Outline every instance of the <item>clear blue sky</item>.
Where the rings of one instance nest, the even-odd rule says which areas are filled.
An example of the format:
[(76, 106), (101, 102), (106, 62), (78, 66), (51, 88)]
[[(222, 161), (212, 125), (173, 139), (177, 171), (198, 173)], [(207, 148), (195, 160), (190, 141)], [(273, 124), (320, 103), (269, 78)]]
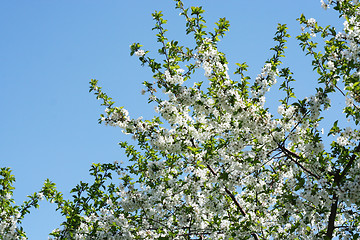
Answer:
[[(90, 181), (88, 170), (93, 162), (111, 162), (126, 159), (117, 143), (125, 138), (119, 129), (98, 125), (97, 120), (103, 109), (93, 95), (88, 92), (90, 78), (99, 79), (104, 91), (114, 98), (118, 105), (126, 107), (132, 116), (152, 116), (154, 110), (146, 104), (146, 98), (140, 94), (143, 80), (152, 80), (151, 70), (140, 66), (138, 59), (129, 55), (129, 45), (135, 42), (143, 43), (144, 49), (153, 50), (152, 56), (156, 56), (156, 50), (159, 45), (151, 29), (153, 25), (151, 14), (155, 10), (163, 10), (165, 19), (168, 19), (169, 39), (180, 40), (180, 43), (191, 43), (191, 37), (185, 37), (185, 22), (174, 8), (174, 2), (170, 0), (139, 0), (133, 1), (57, 0), (16, 0), (0, 2), (0, 49), (0, 83), (1, 88), (0, 101), (1, 112), (0, 125), (0, 167), (11, 167), (17, 180), (14, 196), (17, 204), (21, 204), (29, 194), (39, 190), (46, 178), (52, 180), (65, 195), (81, 180)], [(262, 0), (258, 1), (236, 0), (217, 1), (213, 0), (185, 1), (185, 5), (203, 5), (206, 11), (205, 16), (211, 30), (218, 18), (226, 16), (231, 22), (230, 31), (220, 45), (220, 49), (228, 56), (230, 71), (234, 71), (234, 63), (246, 61), (250, 66), (250, 76), (255, 77), (267, 59), (273, 55), (268, 49), (274, 45), (272, 39), (278, 22), (288, 24), (292, 38), (288, 45), (286, 65), (291, 66), (298, 80), (299, 96), (307, 94), (308, 86), (315, 82), (308, 57), (304, 57), (294, 36), (301, 31), (297, 19), (301, 13), (319, 20), (320, 24), (341, 23), (334, 11), (324, 11), (320, 6), (320, 0), (291, 1), (287, 0)], [(42, 201), (39, 209), (32, 209), (30, 215), (26, 216), (23, 225), (30, 239), (47, 239), (48, 234), (62, 222), (62, 218), (53, 205)]]

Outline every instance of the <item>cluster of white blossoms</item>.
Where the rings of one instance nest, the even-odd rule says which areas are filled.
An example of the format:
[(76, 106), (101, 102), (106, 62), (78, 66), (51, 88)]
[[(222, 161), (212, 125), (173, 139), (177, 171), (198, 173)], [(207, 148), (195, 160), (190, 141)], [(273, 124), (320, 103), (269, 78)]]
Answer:
[(100, 119), (104, 122), (105, 122), (106, 125), (117, 126), (123, 129), (127, 129), (127, 128), (129, 125), (130, 119), (129, 114), (127, 110), (123, 108), (115, 108), (111, 110), (108, 107), (107, 109), (106, 107), (105, 112), (107, 114), (106, 118), (105, 116)]
[(145, 51), (141, 49), (140, 49), (136, 51), (135, 54), (136, 56), (141, 57), (145, 55)]
[[(344, 26), (343, 33), (339, 33), (342, 39), (344, 39), (347, 43), (347, 48), (342, 51), (341, 53), (344, 58), (348, 60), (353, 60), (357, 62), (359, 62), (360, 47), (359, 47), (360, 25), (359, 20), (360, 12), (358, 9), (352, 12), (351, 11), (351, 15), (347, 15), (350, 13), (345, 12), (344, 14), (344, 18), (346, 19), (343, 24)], [(352, 1), (354, 5), (358, 4), (358, 1)]]
[(332, 0), (328, 0), (330, 1), (327, 3), (324, 2), (324, 0), (320, 0), (321, 4), (321, 7), (326, 10), (329, 9), (332, 2)]
[(195, 102), (203, 100), (205, 100), (201, 98), (200, 91), (196, 88), (195, 84), (192, 88), (183, 87), (179, 88), (179, 92), (177, 98), (179, 99), (179, 103), (183, 105), (184, 106), (191, 106), (195, 105)]
[[(350, 174), (349, 175), (354, 177), (347, 179), (347, 181), (337, 190), (338, 194), (342, 201), (343, 201), (348, 205), (350, 206), (359, 204), (360, 194), (360, 186), (359, 181), (360, 183), (360, 177), (358, 173), (358, 171), (360, 168), (360, 161), (356, 160), (355, 164), (354, 162), (355, 167), (350, 170)], [(360, 213), (355, 211), (353, 214), (356, 215), (353, 217), (359, 217)], [(357, 226), (359, 232), (360, 228), (360, 225)]]
[(172, 76), (168, 70), (165, 70), (164, 76), (165, 74), (165, 80), (169, 83), (173, 84), (177, 84), (181, 85), (184, 81), (184, 80), (181, 74), (185, 71), (182, 69), (178, 69), (176, 72), (176, 74)]
[(311, 19), (308, 19), (307, 23), (307, 27), (309, 27), (310, 31), (310, 36), (312, 37), (316, 37), (315, 30), (316, 20), (313, 18), (309, 18)]
[(334, 62), (330, 61), (328, 61), (327, 64), (328, 69), (331, 71), (333, 71), (335, 69)]
[[(203, 43), (198, 49), (198, 53), (197, 57), (198, 65), (202, 65), (201, 66), (205, 71), (204, 75), (208, 78), (209, 78), (213, 77), (215, 72), (223, 72), (228, 70), (228, 68), (226, 64), (222, 64), (219, 60), (220, 60), (219, 52), (217, 50), (213, 45), (211, 39), (207, 38), (205, 38)], [(226, 71), (226, 78), (230, 78), (229, 77)]]
[(350, 127), (346, 127), (340, 134), (340, 135), (337, 139), (337, 143), (341, 146), (356, 146), (358, 141), (360, 140), (360, 136), (358, 131), (356, 130), (354, 130)]
[(273, 70), (272, 64), (268, 63), (262, 68), (261, 74), (258, 75), (255, 80), (255, 86), (258, 86), (252, 92), (253, 99), (254, 98), (260, 98), (264, 96), (266, 92), (270, 91), (270, 87), (276, 83), (276, 77), (279, 73), (277, 69)]
[(0, 212), (0, 219), (4, 219), (0, 222), (0, 235), (1, 239), (14, 240), (22, 239), (22, 240), (27, 238), (23, 237), (20, 237), (17, 231), (18, 226), (17, 225), (18, 220), (20, 217), (20, 213), (18, 212), (13, 213), (15, 214), (11, 214), (7, 212), (3, 211), (4, 212)]
[(349, 48), (342, 51), (342, 55), (348, 60), (353, 60), (358, 62), (359, 60), (360, 47), (358, 42), (360, 34), (360, 30), (359, 15), (354, 15), (356, 16), (351, 16), (348, 20), (344, 21), (344, 25), (345, 37), (349, 44)]
[[(348, 62), (353, 62), (358, 65), (360, 64), (360, 48), (359, 44), (360, 34), (360, 12), (358, 8), (357, 10), (349, 13), (345, 12), (344, 15), (345, 19), (344, 24), (344, 30), (342, 35), (342, 39), (346, 42), (346, 48), (342, 50), (340, 54), (341, 58)], [(360, 69), (358, 66), (357, 69), (348, 76), (344, 76), (344, 80), (350, 82), (345, 88), (348, 92), (347, 91), (348, 96), (346, 99), (346, 105), (349, 107), (354, 107), (358, 110), (360, 108), (359, 103), (360, 99), (359, 95), (359, 91), (356, 86), (357, 86), (357, 82), (360, 78)], [(352, 4), (357, 5), (360, 3), (357, 1), (352, 1)], [(351, 80), (353, 77), (357, 81)]]
[(325, 110), (329, 107), (331, 102), (330, 98), (326, 95), (320, 92), (317, 92), (315, 96), (312, 96), (306, 100), (308, 100), (310, 114), (310, 118), (315, 120), (319, 118), (320, 113), (322, 109)]

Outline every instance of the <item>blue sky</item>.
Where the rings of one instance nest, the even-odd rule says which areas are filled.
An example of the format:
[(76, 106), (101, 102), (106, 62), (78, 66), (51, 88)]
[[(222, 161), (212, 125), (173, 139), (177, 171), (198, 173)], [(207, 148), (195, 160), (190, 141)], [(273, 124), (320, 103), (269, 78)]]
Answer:
[[(185, 37), (185, 23), (172, 0), (101, 1), (87, 0), (35, 0), (30, 0), (0, 1), (1, 36), (0, 79), (1, 86), (0, 105), (1, 109), (0, 128), (0, 167), (11, 167), (16, 178), (14, 199), (20, 205), (28, 195), (40, 189), (44, 181), (48, 178), (57, 184), (58, 189), (68, 196), (68, 192), (80, 181), (90, 181), (88, 170), (93, 162), (127, 161), (117, 143), (121, 140), (126, 140), (119, 129), (99, 125), (97, 121), (103, 109), (93, 95), (88, 92), (90, 78), (97, 78), (104, 91), (114, 98), (118, 106), (125, 106), (133, 117), (152, 117), (154, 108), (146, 104), (146, 97), (140, 94), (142, 87), (141, 83), (146, 80), (151, 81), (152, 75), (150, 69), (141, 67), (137, 58), (129, 56), (129, 45), (139, 41), (154, 57), (159, 46), (154, 33), (151, 29), (154, 23), (150, 14), (156, 10), (162, 10), (168, 22), (168, 38), (179, 40), (181, 44), (192, 44), (190, 36)], [(226, 53), (229, 61), (230, 72), (235, 71), (234, 63), (246, 61), (250, 66), (249, 74), (254, 78), (265, 62), (272, 54), (268, 49), (273, 46), (272, 38), (276, 30), (277, 23), (287, 23), (292, 37), (289, 41), (285, 65), (291, 66), (298, 82), (294, 85), (298, 90), (298, 96), (304, 96), (315, 91), (309, 87), (317, 80), (311, 71), (310, 58), (303, 55), (294, 36), (300, 32), (300, 26), (296, 20), (302, 12), (308, 17), (314, 17), (323, 25), (333, 23), (340, 27), (342, 22), (332, 10), (324, 11), (320, 6), (320, 1), (314, 0), (291, 1), (287, 0), (259, 1), (231, 0), (222, 1), (208, 0), (184, 1), (187, 6), (202, 5), (206, 11), (205, 15), (210, 31), (219, 17), (226, 17), (231, 23), (230, 31), (219, 45), (219, 50)], [(47, 239), (48, 234), (62, 222), (62, 216), (55, 210), (55, 206), (42, 201), (39, 209), (31, 209), (31, 214), (25, 217), (23, 224), (29, 239)]]

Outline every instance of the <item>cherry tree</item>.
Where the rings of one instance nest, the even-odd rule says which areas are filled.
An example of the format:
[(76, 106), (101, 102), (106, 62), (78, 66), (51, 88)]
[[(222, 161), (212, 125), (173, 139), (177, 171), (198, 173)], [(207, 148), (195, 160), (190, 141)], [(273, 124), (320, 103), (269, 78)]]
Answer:
[[(122, 141), (121, 145), (130, 161), (128, 165), (120, 163), (94, 164), (89, 173), (94, 176), (94, 183), (80, 183), (72, 190), (73, 200), (65, 200), (52, 182), (47, 181), (42, 189), (21, 206), (11, 205), (12, 178), (9, 169), (2, 169), (0, 183), (4, 190), (0, 194), (0, 239), (18, 239), (26, 235), (16, 224), (42, 197), (54, 203), (66, 218), (62, 226), (51, 233), (53, 239), (277, 239), (358, 239), (360, 234), (360, 134), (357, 128), (360, 118), (360, 64), (359, 60), (360, 46), (360, 5), (357, 0), (321, 1), (322, 8), (333, 8), (344, 20), (344, 27), (340, 32), (331, 26), (320, 26), (314, 18), (298, 17), (303, 31), (297, 38), (305, 55), (311, 56), (314, 70), (318, 75), (316, 93), (303, 99), (296, 98), (292, 84), (295, 80), (290, 68), (282, 66), (288, 35), (286, 25), (279, 24), (276, 31), (271, 56), (255, 79), (247, 77), (247, 63), (236, 63), (235, 77), (230, 77), (226, 55), (217, 48), (217, 43), (224, 36), (230, 25), (226, 18), (219, 19), (213, 32), (206, 31), (202, 7), (186, 8), (181, 0), (175, 0), (176, 8), (186, 20), (186, 34), (194, 36), (195, 48), (181, 46), (177, 41), (166, 39), (166, 22), (161, 12), (153, 13), (157, 40), (162, 46), (159, 50), (162, 60), (156, 59), (138, 43), (131, 44), (131, 54), (138, 57), (142, 65), (147, 66), (152, 70), (154, 81), (145, 81), (143, 93), (148, 95), (148, 102), (156, 106), (156, 114), (152, 119), (132, 118), (124, 107), (117, 107), (110, 97), (99, 87), (97, 80), (91, 80), (90, 88), (106, 109), (99, 122), (123, 129), (124, 134), (130, 134), (136, 142), (136, 146)], [(345, 102), (338, 115), (344, 115), (349, 122), (324, 119), (324, 112), (332, 106), (331, 100)], [(271, 112), (266, 106), (266, 95), (270, 89), (281, 92), (277, 112)], [(332, 128), (325, 134), (319, 124), (325, 120), (332, 123)], [(199, 79), (199, 72), (204, 75)]]

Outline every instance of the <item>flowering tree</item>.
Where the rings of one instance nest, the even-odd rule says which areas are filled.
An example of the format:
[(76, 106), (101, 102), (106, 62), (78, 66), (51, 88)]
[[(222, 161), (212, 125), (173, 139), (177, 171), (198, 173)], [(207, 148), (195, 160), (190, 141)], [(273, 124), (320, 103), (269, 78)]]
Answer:
[[(153, 14), (157, 39), (163, 46), (158, 51), (163, 58), (160, 62), (150, 56), (139, 43), (131, 44), (131, 55), (137, 55), (142, 64), (153, 70), (155, 82), (143, 82), (149, 102), (156, 105), (157, 115), (151, 120), (133, 119), (123, 107), (116, 107), (111, 98), (107, 96), (97, 84), (98, 80), (91, 80), (91, 89), (106, 108), (99, 121), (109, 125), (122, 128), (125, 134), (131, 134), (138, 144), (137, 148), (125, 142), (120, 143), (132, 164), (94, 164), (90, 171), (95, 179), (93, 183), (81, 183), (72, 190), (73, 200), (64, 200), (62, 194), (55, 189), (55, 185), (49, 181), (22, 206), (11, 205), (12, 177), (9, 169), (2, 169), (0, 208), (0, 239), (23, 238), (25, 234), (16, 224), (40, 198), (45, 198), (55, 203), (66, 218), (61, 229), (54, 230), (51, 234), (54, 239), (278, 239), (358, 239), (360, 234), (360, 133), (357, 129), (360, 119), (360, 65), (359, 58), (360, 46), (360, 4), (355, 0), (321, 1), (325, 9), (332, 7), (345, 19), (343, 31), (337, 32), (332, 26), (320, 27), (314, 18), (308, 19), (303, 15), (298, 19), (304, 31), (297, 37), (304, 52), (312, 57), (312, 64), (319, 77), (315, 95), (301, 99), (297, 99), (291, 85), (294, 80), (290, 69), (282, 66), (286, 41), (289, 36), (285, 25), (279, 25), (274, 38), (273, 57), (268, 60), (254, 81), (245, 75), (247, 68), (246, 63), (236, 63), (238, 80), (229, 78), (226, 55), (218, 50), (217, 43), (229, 28), (229, 23), (224, 17), (218, 21), (214, 32), (205, 32), (205, 21), (202, 16), (204, 10), (200, 7), (185, 8), (181, 0), (176, 0), (176, 7), (186, 20), (186, 34), (193, 34), (196, 45), (193, 49), (180, 46), (177, 41), (169, 41), (166, 37), (165, 21), (160, 11)], [(319, 126), (324, 110), (331, 108), (331, 100), (337, 93), (346, 104), (341, 113), (350, 121), (346, 124), (335, 120), (333, 126), (324, 136)], [(267, 92), (276, 86), (284, 98), (279, 99), (278, 113), (272, 113), (265, 106)], [(315, 35), (321, 36), (323, 48), (319, 53), (318, 44), (313, 40)], [(196, 71), (204, 71), (204, 79), (192, 80)]]

